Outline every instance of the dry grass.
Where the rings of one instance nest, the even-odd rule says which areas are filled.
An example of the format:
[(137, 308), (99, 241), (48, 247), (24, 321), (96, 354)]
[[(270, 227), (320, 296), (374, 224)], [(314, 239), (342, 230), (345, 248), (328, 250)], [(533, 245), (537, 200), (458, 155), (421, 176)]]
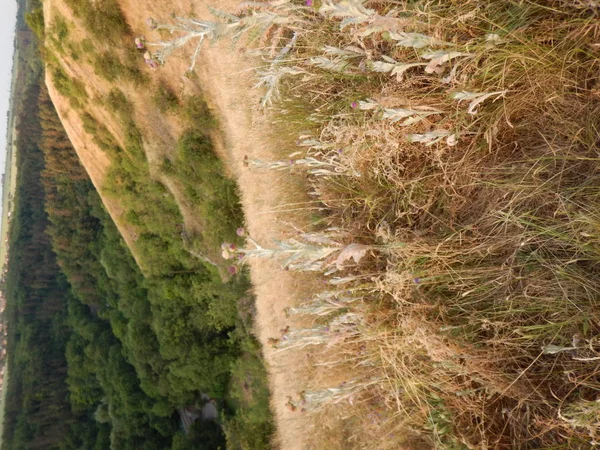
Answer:
[[(269, 168), (308, 174), (308, 188), (323, 216), (315, 231), (333, 227), (342, 230), (334, 239), (341, 249), (349, 243), (369, 244), (369, 255), (335, 272), (336, 253), (319, 261), (327, 283), (336, 282), (334, 277), (349, 277), (344, 287), (359, 294), (360, 299), (326, 315), (316, 302), (297, 307), (331, 333), (328, 339), (314, 322), (302, 330), (285, 330), (278, 346), (284, 351), (309, 351), (316, 374), (307, 392), (321, 392), (296, 401), (335, 422), (314, 435), (315, 447), (382, 448), (375, 436), (387, 436), (381, 429), (415, 429), (433, 446), (444, 448), (585, 448), (597, 441), (600, 424), (596, 405), (599, 383), (598, 251), (600, 203), (598, 199), (598, 152), (600, 113), (597, 4), (550, 1), (467, 2), (325, 3), (304, 10), (302, 33), (291, 29), (272, 36), (295, 39), (283, 62), (269, 46), (264, 51), (266, 65), (257, 75), (275, 84), (261, 83), (275, 102), (279, 126), (296, 135), (299, 154), (279, 161), (249, 161), (259, 170)], [(355, 314), (351, 332), (331, 325), (348, 313)], [(363, 420), (360, 411), (366, 409), (381, 415), (377, 420)], [(331, 442), (331, 435), (344, 438), (343, 444)], [(344, 378), (350, 394), (338, 383)]]

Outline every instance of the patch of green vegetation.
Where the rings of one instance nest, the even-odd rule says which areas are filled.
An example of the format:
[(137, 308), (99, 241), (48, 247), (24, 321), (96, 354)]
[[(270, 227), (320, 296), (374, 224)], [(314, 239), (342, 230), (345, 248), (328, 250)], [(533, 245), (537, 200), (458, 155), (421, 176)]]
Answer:
[(85, 0), (64, 0), (72, 10), (74, 15), (82, 20), (84, 24), (94, 38), (102, 42), (112, 44), (119, 44), (122, 40), (124, 36), (131, 34), (131, 30), (125, 19), (118, 3), (116, 0), (108, 0), (92, 2)]
[(207, 104), (201, 96), (194, 96), (190, 95), (183, 98), (180, 115), (183, 120), (187, 123), (189, 127), (201, 130), (206, 130), (215, 126), (216, 122), (209, 109)]
[(171, 113), (175, 112), (180, 105), (180, 102), (178, 97), (171, 87), (162, 80), (154, 89), (153, 98), (154, 103), (157, 107), (162, 113)]
[[(239, 314), (240, 299), (245, 298), (249, 283), (244, 274), (224, 284), (216, 268), (192, 256), (188, 250), (218, 248), (221, 242), (238, 240), (235, 231), (242, 223), (243, 219), (234, 182), (223, 175), (223, 165), (213, 151), (209, 138), (201, 132), (190, 130), (181, 137), (175, 155), (161, 166), (163, 174), (182, 186), (191, 208), (204, 224), (201, 235), (186, 232), (178, 205), (167, 188), (149, 175), (147, 163), (133, 160), (130, 155), (143, 154), (141, 137), (132, 119), (132, 106), (121, 91), (115, 89), (106, 97), (105, 104), (120, 120), (129, 136), (124, 155), (115, 158), (105, 184), (106, 194), (117, 198), (126, 211), (124, 219), (135, 228), (137, 236), (135, 247), (146, 278), (145, 283), (154, 316), (152, 327), (156, 334), (160, 355), (172, 361), (186, 360), (185, 364), (170, 376), (182, 377), (178, 395), (185, 395), (185, 386), (204, 385), (204, 391), (220, 398), (228, 394), (230, 398), (238, 397), (249, 381), (254, 394), (237, 408), (230, 408), (225, 425), (230, 441), (243, 443), (243, 448), (267, 448), (272, 430), (265, 374), (258, 346), (244, 330)], [(221, 344), (211, 358), (216, 384), (207, 385), (208, 376), (198, 371), (201, 362), (189, 367), (190, 350), (197, 338), (191, 340), (190, 332), (228, 334), (228, 344)], [(249, 378), (234, 377), (234, 381), (229, 381), (232, 369), (239, 375), (246, 371)], [(194, 101), (196, 115), (205, 105), (200, 101)], [(213, 120), (205, 118), (200, 122), (212, 125)], [(188, 311), (183, 317), (181, 311)]]
[(86, 38), (80, 42), (81, 48), (82, 51), (87, 54), (91, 54), (95, 52), (95, 47), (93, 42), (92, 39)]
[(126, 80), (136, 85), (140, 84), (147, 81), (147, 77), (138, 67), (135, 59), (125, 58), (125, 61), (117, 54), (114, 51), (108, 50), (102, 53), (94, 54), (92, 58), (92, 65), (97, 74), (109, 82), (113, 82), (119, 79)]
[(71, 41), (70, 41), (66, 43), (66, 47), (68, 51), (68, 56), (74, 61), (78, 61), (80, 58), (81, 53), (81, 49), (80, 45)]
[[(110, 91), (105, 100), (105, 106), (114, 114), (118, 117), (124, 132), (125, 142), (125, 151), (128, 155), (130, 159), (119, 159), (121, 168), (125, 168), (127, 172), (133, 173), (137, 170), (148, 170), (147, 162), (143, 146), (141, 133), (135, 123), (133, 115), (133, 106), (120, 89), (115, 88)], [(148, 183), (152, 184), (151, 179)]]
[(266, 450), (271, 448), (271, 442), (265, 438), (271, 436), (274, 431), (274, 426), (269, 405), (269, 399), (270, 395), (267, 383), (267, 373), (260, 355), (260, 346), (252, 339), (247, 339), (242, 342), (242, 355), (235, 363), (232, 369), (232, 375), (230, 387), (226, 401), (230, 410), (234, 413), (232, 417), (226, 420), (225, 425), (228, 447), (232, 449)]
[(113, 88), (108, 94), (105, 100), (105, 106), (111, 111), (119, 115), (120, 119), (127, 120), (132, 120), (131, 115), (133, 112), (133, 105), (129, 101), (121, 90), (117, 88)]
[(59, 53), (65, 55), (65, 45), (67, 44), (69, 33), (69, 26), (66, 19), (60, 14), (55, 12), (55, 15), (53, 19), (52, 25), (47, 31), (48, 39), (55, 50)]
[(137, 86), (143, 83), (148, 83), (149, 79), (145, 72), (140, 67), (140, 65), (143, 60), (143, 54), (145, 50), (137, 50), (134, 45), (128, 45), (121, 49), (122, 51), (122, 55), (121, 57), (124, 68), (124, 72), (123, 77), (133, 84)]
[(72, 107), (76, 109), (81, 109), (86, 100), (88, 99), (88, 95), (84, 85), (81, 81), (68, 76), (61, 67), (55, 67), (52, 73), (53, 82), (56, 89), (63, 95), (67, 97)]
[[(160, 202), (158, 209), (130, 208), (127, 214), (128, 219), (149, 232), (137, 239), (149, 241), (142, 244), (140, 254), (154, 265), (154, 275), (142, 275), (71, 148), (63, 144), (56, 132), (59, 126), (57, 115), (50, 111), (44, 116), (49, 132), (42, 141), (45, 156), (44, 189), (47, 194), (46, 207), (51, 223), (47, 228), (60, 265), (70, 283), (75, 298), (69, 300), (68, 321), (73, 332), (66, 346), (70, 400), (73, 411), (94, 421), (101, 430), (90, 438), (103, 448), (129, 448), (140, 433), (154, 437), (156, 449), (176, 448), (215, 448), (216, 443), (225, 443), (220, 427), (235, 423), (234, 433), (242, 443), (257, 433), (245, 431), (241, 410), (224, 409), (224, 424), (200, 422), (194, 425), (188, 435), (177, 433), (175, 409), (182, 405), (202, 405), (202, 393), (218, 398), (229, 396), (228, 391), (236, 388), (236, 383), (230, 381), (232, 369), (250, 360), (260, 362), (260, 351), (239, 322), (236, 306), (240, 298), (244, 298), (249, 286), (247, 279), (242, 277), (223, 284), (218, 274), (185, 252), (174, 251), (174, 242), (167, 235), (174, 227), (169, 221), (178, 216), (173, 201)], [(105, 101), (117, 111), (127, 114), (131, 106), (120, 91), (114, 90)], [(159, 185), (148, 180), (144, 196), (157, 200), (168, 192)], [(268, 443), (268, 426), (262, 439)], [(109, 436), (112, 444), (106, 444), (105, 436)], [(160, 219), (147, 221), (153, 215)], [(52, 108), (48, 100), (44, 108)], [(260, 407), (253, 402), (248, 407)]]
[(45, 25), (43, 11), (43, 7), (38, 7), (25, 15), (25, 19), (28, 26), (33, 31), (37, 38), (39, 42), (44, 42), (45, 32)]
[[(67, 351), (72, 334), (69, 323), (67, 304), (73, 301), (66, 278), (60, 271), (48, 231), (50, 224), (45, 209), (46, 192), (41, 173), (45, 166), (43, 153), (40, 148), (42, 130), (40, 118), (45, 114), (39, 105), (40, 83), (33, 83), (26, 89), (19, 115), (20, 128), (17, 134), (17, 186), (14, 199), (14, 212), (9, 234), (11, 257), (3, 290), (7, 300), (6, 320), (8, 324), (8, 364), (11, 377), (4, 387), (7, 391), (6, 408), (2, 445), (2, 449), (57, 448), (72, 450), (79, 448), (109, 448), (109, 426), (97, 423), (82, 411), (71, 408), (67, 381)], [(159, 442), (164, 441), (157, 433), (140, 421), (137, 426)], [(112, 363), (103, 365), (114, 374), (119, 352)], [(56, 162), (61, 164), (61, 173), (68, 161), (57, 157)], [(135, 393), (137, 388), (127, 385), (128, 392)], [(47, 128), (49, 136), (57, 129)], [(100, 337), (100, 328), (95, 330)]]
[(174, 438), (171, 450), (188, 450), (199, 443), (203, 444), (201, 448), (210, 449), (225, 449), (226, 442), (221, 429), (217, 423), (213, 422), (204, 423), (196, 422), (191, 427), (188, 435), (180, 431)]
[(210, 138), (199, 131), (188, 131), (182, 135), (177, 146), (177, 151), (173, 158), (165, 160), (161, 167), (163, 172), (181, 183), (187, 199), (191, 207), (204, 222), (201, 239), (203, 248), (218, 248), (222, 242), (234, 242), (238, 239), (235, 232), (236, 228), (242, 225), (243, 221), (237, 188), (235, 182), (224, 175), (224, 166), (214, 152)]
[(85, 131), (89, 134), (97, 145), (103, 150), (110, 153), (117, 153), (122, 150), (119, 146), (115, 138), (105, 126), (88, 113), (83, 113), (81, 117)]
[(111, 51), (106, 50), (102, 53), (98, 53), (94, 55), (92, 65), (96, 74), (108, 81), (115, 81), (122, 72), (122, 66), (118, 56)]
[[(260, 371), (260, 348), (246, 330), (238, 311), (239, 300), (246, 297), (251, 284), (244, 273), (224, 283), (217, 268), (191, 255), (186, 248), (196, 237), (186, 232), (178, 205), (165, 185), (151, 177), (141, 134), (135, 123), (132, 105), (121, 90), (115, 89), (100, 101), (118, 118), (125, 134), (122, 149), (107, 127), (87, 112), (79, 111), (84, 128), (110, 157), (112, 164), (106, 187), (107, 195), (114, 195), (126, 212), (121, 219), (135, 236), (134, 247), (139, 267), (105, 209), (70, 144), (47, 95), (39, 99), (33, 90), (27, 101), (28, 117), (19, 131), (21, 155), (19, 173), (22, 178), (11, 231), (14, 265), (10, 270), (12, 315), (9, 340), (12, 362), (8, 398), (10, 420), (6, 422), (4, 448), (17, 449), (34, 448), (147, 450), (202, 448), (212, 449), (225, 443), (224, 428), (228, 439), (244, 448), (267, 448), (271, 431), (265, 373)], [(234, 234), (242, 219), (234, 184), (222, 175), (222, 168), (206, 137), (197, 130), (185, 134), (173, 158), (175, 165), (189, 164), (188, 173), (174, 176), (174, 182), (185, 185), (190, 198), (202, 195), (190, 185), (205, 182), (208, 191), (202, 207), (214, 219), (228, 221), (211, 230), (209, 242), (219, 242)], [(246, 396), (240, 405), (222, 409), (219, 422), (196, 422), (187, 436), (179, 431), (178, 407), (203, 404), (205, 394), (217, 399), (235, 398), (249, 380), (238, 375), (245, 371), (251, 374), (254, 397)], [(56, 89), (78, 109), (89, 98), (83, 82), (72, 80), (54, 57), (51, 72)], [(27, 77), (39, 91), (41, 72)], [(224, 206), (225, 216), (217, 209), (217, 199), (234, 203)], [(190, 115), (198, 117), (200, 102), (190, 108)], [(65, 48), (75, 53), (85, 42)], [(205, 118), (197, 122), (208, 126), (213, 122)], [(262, 416), (262, 429), (256, 421)]]

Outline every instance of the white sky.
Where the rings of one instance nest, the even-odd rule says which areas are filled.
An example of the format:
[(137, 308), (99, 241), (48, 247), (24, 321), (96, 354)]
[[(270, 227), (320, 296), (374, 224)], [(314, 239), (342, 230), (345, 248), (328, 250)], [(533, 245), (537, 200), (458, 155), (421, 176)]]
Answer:
[(11, 83), (12, 63), (14, 37), (16, 18), (17, 5), (16, 0), (0, 0), (0, 173), (4, 172), (6, 152), (7, 116), (9, 105)]

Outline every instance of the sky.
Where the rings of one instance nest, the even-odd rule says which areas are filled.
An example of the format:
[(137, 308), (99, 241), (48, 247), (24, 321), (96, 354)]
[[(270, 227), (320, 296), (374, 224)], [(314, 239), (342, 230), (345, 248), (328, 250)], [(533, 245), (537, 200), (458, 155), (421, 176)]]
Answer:
[(0, 0), (0, 102), (0, 173), (4, 172), (6, 154), (7, 114), (9, 106), (10, 91), (11, 85), (12, 61), (14, 46), (13, 47), (17, 7), (16, 0)]

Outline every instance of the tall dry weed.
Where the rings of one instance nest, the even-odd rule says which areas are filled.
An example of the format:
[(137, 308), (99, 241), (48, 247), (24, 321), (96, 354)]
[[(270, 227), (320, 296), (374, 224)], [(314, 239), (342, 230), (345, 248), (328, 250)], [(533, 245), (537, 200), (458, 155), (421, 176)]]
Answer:
[[(300, 36), (290, 60), (303, 75), (281, 80), (285, 100), (279, 112), (301, 123), (302, 106), (290, 107), (289, 102), (303, 96), (306, 130), (319, 121), (314, 145), (307, 153), (322, 161), (332, 157), (347, 170), (342, 177), (312, 176), (310, 189), (328, 210), (327, 225), (341, 227), (355, 240), (367, 244), (402, 244), (351, 270), (349, 285), (371, 285), (367, 298), (378, 306), (367, 311), (362, 334), (375, 373), (384, 373), (387, 383), (378, 382), (380, 405), (396, 405), (398, 421), (418, 429), (439, 447), (521, 448), (592, 443), (599, 420), (577, 402), (597, 399), (596, 339), (598, 329), (597, 232), (599, 205), (597, 198), (599, 102), (596, 74), (598, 69), (598, 25), (590, 13), (555, 2), (491, 2), (485, 5), (463, 2), (380, 3), (371, 9), (360, 3), (332, 3), (321, 5), (310, 32)], [(585, 416), (585, 426), (558, 413), (565, 408)], [(331, 31), (337, 20), (339, 32)]]

